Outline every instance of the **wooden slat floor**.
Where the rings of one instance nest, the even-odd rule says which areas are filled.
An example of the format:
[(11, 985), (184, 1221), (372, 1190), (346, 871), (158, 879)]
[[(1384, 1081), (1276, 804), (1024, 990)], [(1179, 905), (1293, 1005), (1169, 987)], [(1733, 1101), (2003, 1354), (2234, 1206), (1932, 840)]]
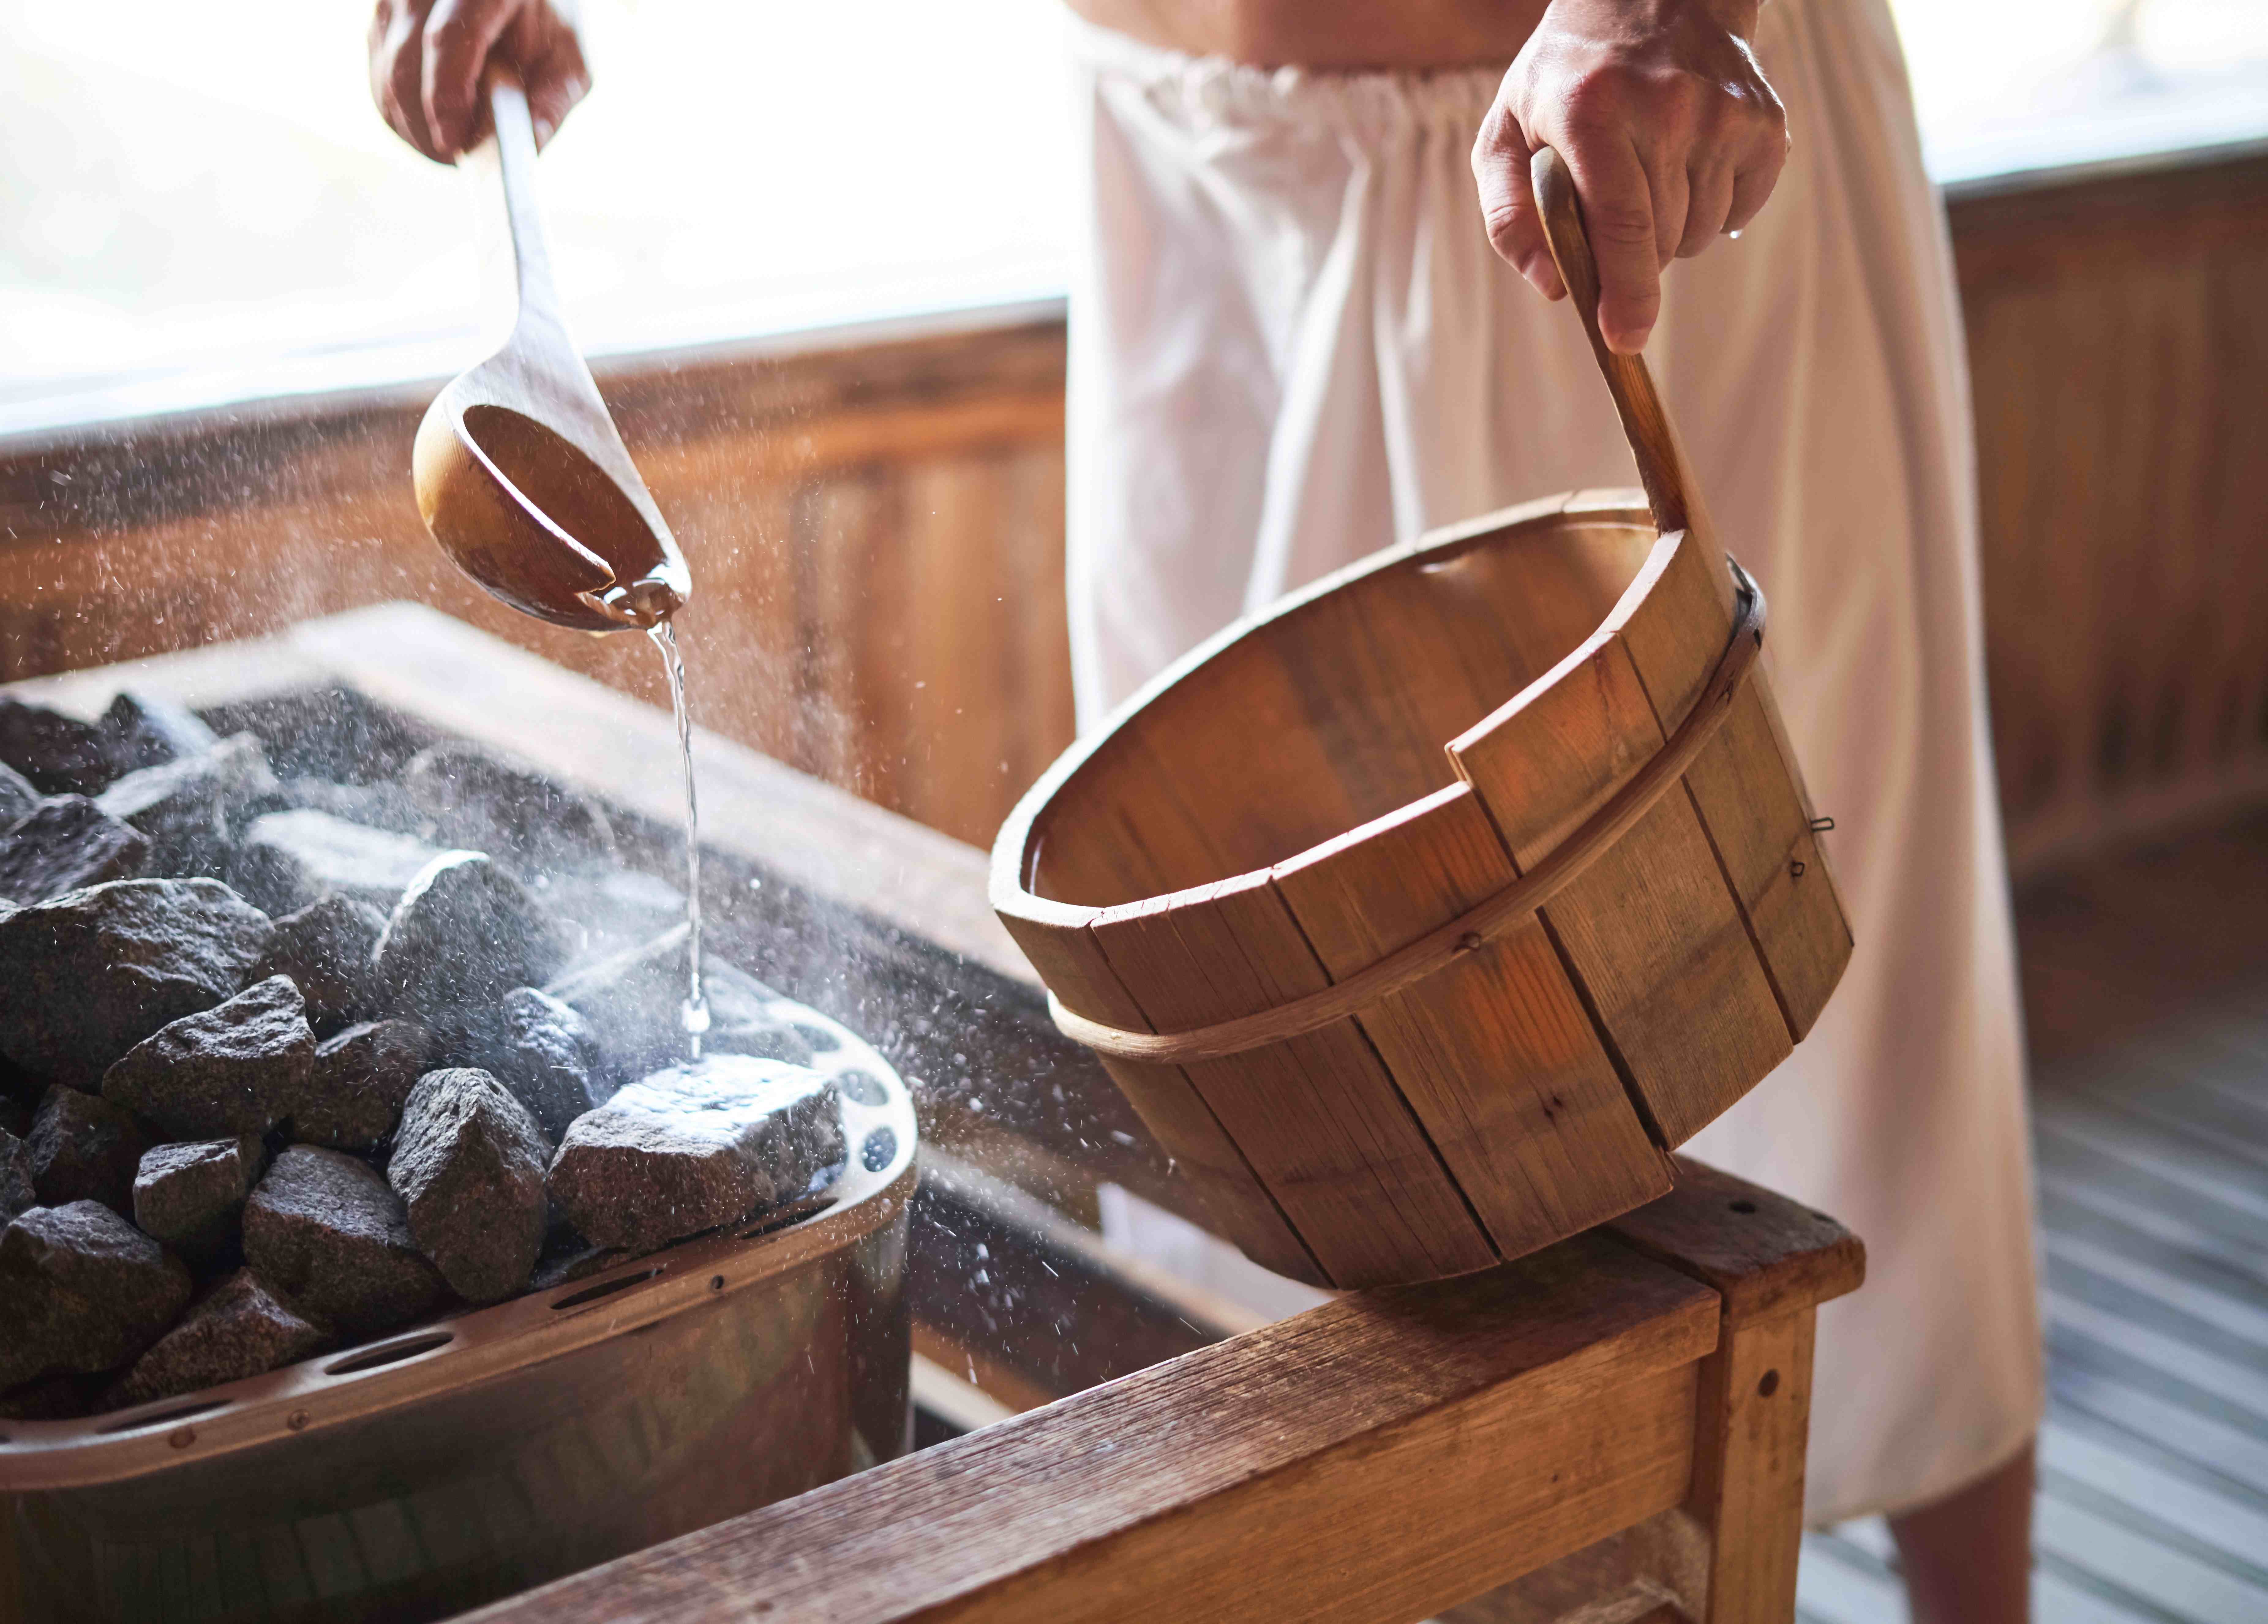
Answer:
[[(2112, 860), (2020, 895), (2031, 1035), (2051, 1389), (2036, 1506), (2035, 1604), (2038, 1624), (2268, 1624), (2268, 819), (2257, 819)], [(1906, 1618), (1888, 1528), (1874, 1518), (1812, 1535), (1805, 1548), (1798, 1613), (1806, 1624), (1902, 1624)]]

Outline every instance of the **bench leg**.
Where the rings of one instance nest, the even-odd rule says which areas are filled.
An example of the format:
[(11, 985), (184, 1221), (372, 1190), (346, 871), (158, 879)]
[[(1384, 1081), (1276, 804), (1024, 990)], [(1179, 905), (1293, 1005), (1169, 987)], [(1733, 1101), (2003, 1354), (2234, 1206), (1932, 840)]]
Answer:
[(1704, 1624), (1789, 1624), (1794, 1614), (1797, 1566), (1803, 1530), (1804, 1473), (1812, 1372), (1815, 1312), (1808, 1308), (1728, 1330), (1719, 1349), (1701, 1367), (1694, 1479), (1686, 1508), (1707, 1532), (1711, 1555)]

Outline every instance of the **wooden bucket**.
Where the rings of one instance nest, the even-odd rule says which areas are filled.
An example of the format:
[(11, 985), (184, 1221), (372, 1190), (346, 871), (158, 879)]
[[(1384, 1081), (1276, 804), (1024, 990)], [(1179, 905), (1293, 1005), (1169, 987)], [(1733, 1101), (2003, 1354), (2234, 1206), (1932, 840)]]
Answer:
[(1535, 175), (1557, 255), (1628, 430), (1648, 491), (1552, 497), (1388, 550), (1229, 630), (1177, 664), (1055, 764), (1017, 808), (995, 845), (991, 901), (1049, 988), (1064, 1028), (1090, 1044), (1228, 1236), (1258, 1263), (1302, 1280), (1343, 1288), (1439, 1277), (1522, 1255), (1642, 1204), (1671, 1187), (1668, 1153), (1742, 1096), (1806, 1035), (1847, 962), (1852, 941), (1756, 651), (1763, 601), (1716, 543), (1642, 361), (1608, 353), (1595, 328), (1596, 286), (1563, 171), (1543, 152)]

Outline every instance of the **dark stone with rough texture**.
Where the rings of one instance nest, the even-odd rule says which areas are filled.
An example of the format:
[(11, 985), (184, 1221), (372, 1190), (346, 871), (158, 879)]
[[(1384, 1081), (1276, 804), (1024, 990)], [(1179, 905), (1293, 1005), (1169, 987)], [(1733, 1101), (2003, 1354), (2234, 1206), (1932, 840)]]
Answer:
[(173, 1323), (188, 1300), (192, 1283), (187, 1267), (115, 1213), (99, 1202), (79, 1201), (59, 1207), (36, 1207), (18, 1215), (0, 1234), (0, 1389), (52, 1373), (92, 1373), (129, 1364)]
[(63, 1085), (54, 1085), (43, 1096), (27, 1141), (35, 1189), (40, 1204), (54, 1207), (81, 1200), (98, 1201), (122, 1215), (129, 1212), (136, 1170), (148, 1141), (128, 1111), (97, 1096)]
[(246, 1268), (223, 1281), (140, 1357), (109, 1397), (114, 1405), (135, 1405), (251, 1377), (311, 1356), (326, 1347), (330, 1340), (324, 1329), (302, 1317)]
[(494, 1005), (513, 988), (541, 985), (558, 971), (563, 952), (555, 926), (520, 883), (481, 853), (457, 852), (438, 856), (419, 875), (394, 908), (375, 954), (376, 978), (389, 1013), (418, 1018), (435, 1027), (446, 1025), (448, 1011)]
[(607, 1084), (593, 1089), (594, 1044), (587, 1024), (573, 1008), (531, 986), (509, 992), (500, 1004), (452, 1034), (446, 1059), (453, 1064), (476, 1067), (495, 1075), (533, 1115), (549, 1140), (556, 1143), (572, 1122), (612, 1090)]
[(431, 834), (431, 820), (402, 785), (392, 782), (345, 784), (318, 778), (286, 779), (263, 811), (297, 808), (318, 810), (352, 823), (391, 833), (424, 838)]
[(106, 882), (134, 878), (144, 871), (152, 844), (136, 830), (106, 814), (95, 801), (76, 794), (48, 799), (0, 835), (0, 895), (19, 904), (34, 903)]
[[(649, 942), (577, 969), (544, 987), (544, 992), (580, 1013), (589, 1026), (601, 1081), (607, 1087), (631, 1081), (681, 1060), (688, 1051), (681, 1009), (688, 993), (685, 926), (680, 926)], [(740, 1054), (807, 1066), (814, 1055), (810, 1045), (791, 1023), (770, 1013), (776, 993), (754, 978), (711, 955), (704, 958), (704, 990), (712, 1024), (702, 1041), (704, 1052)]]
[(826, 1078), (799, 1067), (747, 1057), (725, 1056), (657, 1073), (627, 1087), (571, 1126), (549, 1170), (549, 1192), (576, 1229), (594, 1244), (646, 1251), (805, 1193), (818, 1172), (842, 1161), (844, 1150), (835, 1087)]
[(132, 1187), (132, 1218), (138, 1228), (198, 1267), (222, 1255), (236, 1235), (243, 1205), (264, 1163), (264, 1147), (256, 1136), (158, 1145), (143, 1154)]
[(310, 1316), (351, 1340), (373, 1335), (401, 1325), (433, 1307), (444, 1290), (442, 1280), (411, 1239), (404, 1204), (379, 1173), (360, 1160), (336, 1151), (295, 1144), (279, 1154), (246, 1204), (242, 1228), (247, 1261), (258, 1276)]
[(37, 808), (42, 798), (40, 792), (18, 772), (4, 763), (0, 763), (0, 830), (11, 827)]
[(229, 843), (231, 823), (239, 811), (276, 786), (260, 740), (249, 734), (239, 734), (199, 754), (144, 767), (122, 776), (102, 792), (96, 803), (106, 814), (131, 826), (151, 842), (153, 871), (172, 875), (209, 871), (222, 867)]
[(319, 1032), (331, 1030), (373, 1014), (376, 995), (371, 957), (387, 923), (387, 914), (367, 903), (345, 895), (333, 895), (276, 919), (266, 952), (250, 973), (254, 981), (278, 974), (290, 978), (305, 999), (308, 1021)]
[(434, 1041), (425, 1028), (411, 1022), (392, 1019), (360, 1023), (319, 1044), (308, 1082), (294, 1111), (291, 1132), (295, 1139), (338, 1149), (367, 1153), (376, 1150), (394, 1134), (404, 1102), (429, 1066)]
[(267, 741), (276, 770), (286, 778), (303, 776), (351, 786), (394, 779), (416, 752), (438, 740), (434, 729), (381, 706), (353, 689), (300, 688), (202, 707), (202, 713), (223, 734), (249, 729)]
[(187, 708), (166, 698), (129, 690), (120, 691), (106, 712), (101, 723), (110, 740), (109, 750), (120, 771), (125, 772), (198, 756), (217, 748), (221, 742), (215, 731)]
[(317, 1045), (299, 992), (287, 977), (270, 976), (210, 1009), (173, 1022), (128, 1052), (103, 1075), (102, 1096), (129, 1110), (169, 1135), (195, 1139), (265, 1133), (291, 1114), (309, 1080)]
[(0, 1128), (0, 1221), (4, 1221), (38, 1203), (31, 1152), (26, 1140), (11, 1131)]
[(545, 1175), (552, 1148), (532, 1115), (498, 1081), (484, 1071), (459, 1067), (431, 1072), (420, 1080), (405, 1105), (387, 1168), (388, 1182), (406, 1203), (412, 1236), (453, 1290), (471, 1302), (492, 1302), (525, 1288), (541, 1248), (546, 1227)]
[(44, 794), (95, 794), (118, 774), (113, 742), (104, 728), (46, 707), (0, 696), (0, 758)]
[(499, 758), (474, 746), (454, 742), (431, 746), (413, 758), (402, 773), (402, 786), (433, 823), (437, 838), (449, 845), (491, 853), (533, 870), (559, 870), (615, 863), (618, 853), (611, 823), (597, 802), (533, 770)]
[(386, 911), (394, 908), (406, 890), (439, 854), (438, 849), (416, 838), (367, 827), (317, 809), (295, 809), (266, 814), (253, 819), (244, 831), (231, 870), (261, 892), (274, 910), (286, 912), (331, 894), (344, 894)]
[(108, 1067), (134, 1045), (172, 1021), (212, 1007), (236, 993), (264, 948), (270, 926), (268, 918), (216, 880), (153, 880), (111, 882), (0, 916), (0, 1053), (25, 1068), (92, 1091)]

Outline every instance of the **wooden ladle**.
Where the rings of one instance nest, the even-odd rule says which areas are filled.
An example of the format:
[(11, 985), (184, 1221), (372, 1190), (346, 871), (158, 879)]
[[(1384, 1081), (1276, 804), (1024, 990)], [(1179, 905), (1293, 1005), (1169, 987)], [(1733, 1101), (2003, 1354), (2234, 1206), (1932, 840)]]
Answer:
[(524, 89), (516, 70), (497, 64), (485, 81), (517, 295), (515, 324), (503, 349), (448, 385), (429, 407), (414, 441), (413, 474), (420, 513), (442, 550), (491, 594), (527, 614), (557, 624), (596, 631), (651, 628), (672, 616), (690, 595), (688, 568), (563, 322), (535, 188), (536, 146)]

